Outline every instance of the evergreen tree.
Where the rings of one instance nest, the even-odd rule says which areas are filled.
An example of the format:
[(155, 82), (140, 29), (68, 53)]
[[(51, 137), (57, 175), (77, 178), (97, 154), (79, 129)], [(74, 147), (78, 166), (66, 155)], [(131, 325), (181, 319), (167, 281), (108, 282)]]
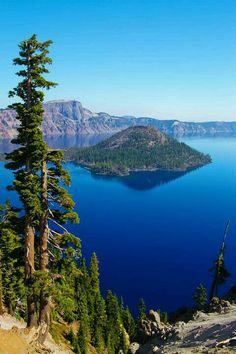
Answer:
[(145, 319), (146, 313), (145, 314), (146, 309), (146, 306), (143, 298), (142, 297), (139, 301), (138, 312), (138, 321), (141, 321), (144, 317)]
[(195, 302), (198, 309), (202, 309), (207, 302), (207, 292), (205, 287), (201, 284), (196, 288), (195, 294), (194, 292), (193, 298)]
[(93, 253), (91, 258), (90, 265), (90, 285), (93, 297), (96, 298), (97, 295), (100, 295), (100, 291), (99, 274), (99, 265), (97, 257), (95, 253)]
[[(64, 263), (64, 271), (68, 272), (70, 270), (69, 278), (73, 283), (77, 274), (77, 267), (76, 262), (80, 255), (80, 241), (77, 237), (66, 230), (64, 224), (69, 221), (79, 223), (78, 215), (73, 211), (74, 203), (71, 196), (66, 189), (70, 184), (70, 177), (68, 173), (62, 166), (63, 154), (61, 151), (54, 151), (48, 149), (47, 154), (41, 165), (41, 192), (42, 212), (40, 222), (40, 271), (45, 275), (47, 279), (41, 289), (40, 302), (40, 315), (39, 319), (42, 326), (46, 324), (49, 331), (52, 306), (51, 296), (50, 296), (52, 284), (52, 272), (48, 277), (49, 265), (49, 253), (51, 247), (51, 254), (55, 253), (53, 248), (60, 249), (62, 255), (61, 262)], [(51, 246), (48, 246), (49, 242)]]
[(23, 264), (21, 261), (23, 254), (23, 249), (20, 237), (22, 233), (22, 221), (19, 217), (18, 213), (18, 209), (12, 208), (9, 201), (7, 201), (0, 211), (0, 258), (1, 284), (2, 304), (4, 298), (4, 304), (10, 314), (14, 314), (17, 304), (18, 299), (23, 303), (25, 293), (23, 283)]
[[(90, 261), (89, 272), (89, 283), (87, 287), (87, 295), (89, 311), (90, 321), (91, 335), (94, 340), (95, 340), (95, 332), (100, 332), (100, 328), (99, 330), (96, 329), (97, 325), (97, 322), (102, 315), (99, 312), (101, 308), (101, 296), (100, 292), (99, 275), (99, 267), (97, 257), (95, 253), (93, 253)], [(99, 335), (99, 333), (96, 334)]]
[(224, 235), (219, 254), (217, 259), (214, 263), (214, 265), (210, 270), (214, 272), (212, 285), (210, 293), (210, 301), (214, 296), (218, 296), (218, 289), (219, 285), (224, 284), (226, 280), (230, 275), (230, 274), (226, 268), (225, 265), (224, 257), (225, 253), (225, 246), (226, 238), (227, 236), (230, 223), (230, 219), (227, 223), (225, 228)]
[(89, 344), (91, 339), (90, 335), (89, 320), (88, 306), (85, 292), (81, 291), (79, 301), (79, 316), (80, 320), (79, 323), (78, 340), (78, 344), (80, 351), (81, 354), (88, 354), (89, 352)]
[(106, 341), (109, 354), (116, 354), (119, 350), (124, 348), (122, 347), (123, 341), (123, 330), (124, 330), (121, 318), (119, 303), (117, 297), (109, 290), (107, 294), (106, 301), (106, 311), (107, 315), (106, 332), (107, 339)]
[(162, 315), (162, 320), (166, 325), (168, 322), (168, 313), (166, 312), (165, 311)]
[(53, 314), (54, 318), (58, 319), (62, 318), (66, 321), (70, 323), (78, 318), (78, 308), (79, 296), (82, 286), (81, 284), (82, 272), (78, 267), (78, 260), (81, 254), (81, 250), (80, 239), (68, 233), (62, 235), (59, 233), (54, 235), (52, 239), (50, 235), (49, 251), (51, 256), (50, 265), (50, 271), (53, 284), (50, 284), (48, 291), (49, 291), (48, 295), (53, 295), (53, 301), (55, 304), (55, 310)]
[(24, 237), (25, 247), (25, 281), (28, 288), (27, 307), (28, 319), (27, 326), (37, 326), (37, 317), (35, 300), (32, 288), (35, 269), (35, 231), (39, 224), (39, 217), (42, 213), (41, 194), (41, 180), (38, 172), (41, 168), (42, 161), (45, 159), (47, 148), (42, 136), (42, 132), (40, 128), (43, 121), (43, 107), (42, 105), (44, 96), (43, 89), (49, 89), (55, 86), (55, 83), (46, 80), (42, 75), (48, 73), (47, 64), (51, 64), (51, 60), (48, 56), (48, 48), (52, 42), (51, 41), (41, 42), (37, 41), (36, 34), (20, 43), (19, 48), (20, 48), (19, 57), (14, 59), (13, 63), (23, 68), (18, 71), (17, 75), (23, 79), (9, 94), (11, 98), (17, 96), (20, 98), (20, 102), (12, 104), (11, 108), (15, 109), (17, 114), (16, 118), (20, 121), (17, 137), (11, 142), (21, 146), (5, 156), (10, 162), (5, 166), (14, 171), (15, 178), (13, 184), (10, 188), (14, 190), (18, 193), (23, 206), (25, 227)]
[(127, 305), (125, 309), (123, 307), (122, 312), (122, 321), (125, 329), (131, 339), (133, 339), (134, 338), (136, 329), (135, 322), (132, 315), (129, 309)]
[(95, 315), (94, 328), (92, 328), (94, 337), (92, 337), (92, 343), (96, 349), (99, 354), (103, 354), (105, 347), (105, 334), (107, 317), (106, 312), (106, 306), (105, 301), (102, 297), (101, 294), (96, 301), (95, 304)]

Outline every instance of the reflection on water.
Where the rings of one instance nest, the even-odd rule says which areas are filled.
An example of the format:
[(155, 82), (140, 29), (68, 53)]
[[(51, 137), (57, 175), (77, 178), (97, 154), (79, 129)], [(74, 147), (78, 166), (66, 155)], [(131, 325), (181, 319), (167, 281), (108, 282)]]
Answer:
[(82, 147), (94, 145), (103, 140), (104, 140), (112, 135), (110, 134), (96, 134), (98, 135), (93, 134), (95, 135), (90, 135), (70, 136), (48, 137), (45, 137), (45, 139), (49, 145), (50, 147), (55, 148), (67, 149), (73, 147)]
[(131, 175), (121, 177), (111, 176), (98, 175), (93, 173), (90, 175), (96, 180), (107, 180), (107, 181), (111, 180), (116, 181), (123, 184), (129, 188), (142, 191), (151, 189), (168, 183), (175, 180), (196, 169), (197, 168), (185, 171), (167, 171), (161, 170), (149, 172), (136, 172), (129, 174)]
[[(91, 173), (92, 177), (95, 179), (110, 180), (114, 180), (132, 189), (139, 190), (148, 190), (162, 185), (170, 182), (179, 178), (192, 171), (191, 169), (187, 171), (163, 171), (141, 172), (136, 172), (124, 177), (106, 176), (98, 175)], [(99, 142), (108, 138), (112, 134), (99, 134), (95, 135), (65, 136), (44, 137), (50, 147), (54, 148), (67, 149), (73, 147), (82, 147), (94, 145)], [(2, 139), (4, 140), (0, 140), (0, 152), (4, 152), (4, 153), (12, 151), (16, 146), (11, 144), (10, 140)]]
[[(71, 136), (67, 135), (63, 136), (58, 136), (50, 137), (52, 136), (45, 137), (45, 139), (50, 147), (54, 148), (65, 149), (73, 147), (82, 147), (94, 145), (99, 142), (111, 136), (111, 134), (100, 134), (94, 135), (96, 134), (92, 135), (87, 135)], [(9, 139), (4, 139), (0, 140), (0, 152), (6, 153), (12, 151), (15, 147), (16, 149), (16, 145), (12, 145)]]

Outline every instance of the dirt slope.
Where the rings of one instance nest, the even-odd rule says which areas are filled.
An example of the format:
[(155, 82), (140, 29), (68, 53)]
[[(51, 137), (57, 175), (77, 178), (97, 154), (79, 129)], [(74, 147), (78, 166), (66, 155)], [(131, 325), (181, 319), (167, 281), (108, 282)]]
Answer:
[(39, 345), (35, 340), (37, 337), (37, 332), (33, 329), (30, 331), (24, 327), (27, 325), (22, 321), (20, 321), (11, 316), (6, 314), (0, 317), (0, 354), (70, 354), (72, 353), (69, 349), (56, 345), (50, 335), (43, 346)]

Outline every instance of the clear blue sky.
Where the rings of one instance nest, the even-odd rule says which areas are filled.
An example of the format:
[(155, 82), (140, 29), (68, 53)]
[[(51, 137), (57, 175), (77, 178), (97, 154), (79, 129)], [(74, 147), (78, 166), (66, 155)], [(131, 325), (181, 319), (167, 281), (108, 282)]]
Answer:
[(51, 70), (50, 78), (58, 82), (59, 86), (47, 93), (46, 99), (78, 99), (88, 108), (94, 111), (103, 111), (113, 114), (123, 115), (152, 116), (160, 118), (176, 118), (188, 120), (236, 120), (236, 0), (79, 0), (1, 0), (0, 5), (1, 22), (0, 41), (0, 108), (10, 103), (6, 93), (14, 86), (16, 80), (14, 73), (16, 68), (12, 66), (12, 58), (17, 55), (17, 44), (35, 32), (40, 40), (52, 39), (54, 43), (50, 53), (54, 60)]

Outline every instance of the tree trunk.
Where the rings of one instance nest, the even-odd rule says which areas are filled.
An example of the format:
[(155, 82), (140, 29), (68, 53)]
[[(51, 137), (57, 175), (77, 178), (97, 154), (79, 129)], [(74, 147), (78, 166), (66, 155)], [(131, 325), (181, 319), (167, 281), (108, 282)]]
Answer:
[(213, 297), (218, 296), (216, 295), (217, 281), (217, 274), (215, 274), (214, 277), (211, 288), (210, 295), (210, 301), (211, 301)]
[[(42, 204), (43, 212), (40, 223), (41, 228), (40, 243), (40, 271), (48, 273), (49, 258), (48, 249), (49, 230), (48, 223), (48, 195), (47, 186), (48, 182), (47, 167), (47, 163), (45, 159), (42, 163), (41, 173), (42, 191)], [(40, 334), (39, 339), (41, 343), (43, 343), (49, 331), (51, 320), (51, 313), (52, 305), (50, 297), (47, 290), (44, 285), (41, 291), (40, 298), (40, 314), (39, 318), (40, 326)]]
[(48, 240), (49, 236), (48, 217), (48, 197), (47, 186), (48, 180), (47, 182), (48, 177), (47, 172), (47, 164), (45, 160), (42, 163), (41, 177), (42, 185), (42, 206), (43, 212), (40, 223), (41, 223), (40, 251), (40, 270), (44, 272), (48, 272), (49, 255), (48, 254)]
[(25, 280), (28, 287), (29, 293), (27, 297), (28, 317), (27, 321), (27, 325), (28, 327), (32, 327), (37, 326), (37, 314), (34, 296), (32, 288), (32, 277), (35, 270), (34, 257), (34, 240), (35, 236), (34, 229), (30, 224), (29, 219), (26, 215), (25, 232)]
[[(27, 304), (28, 314), (27, 327), (33, 327), (38, 325), (37, 316), (37, 310), (34, 295), (32, 291), (32, 276), (35, 270), (35, 231), (33, 227), (28, 213), (26, 211), (25, 222), (25, 278), (29, 293), (27, 297)], [(31, 80), (30, 57), (30, 53), (28, 49), (27, 58), (27, 109), (30, 110), (31, 106)], [(31, 174), (31, 162), (29, 156), (26, 162), (26, 172)], [(26, 124), (28, 126), (28, 119)]]

